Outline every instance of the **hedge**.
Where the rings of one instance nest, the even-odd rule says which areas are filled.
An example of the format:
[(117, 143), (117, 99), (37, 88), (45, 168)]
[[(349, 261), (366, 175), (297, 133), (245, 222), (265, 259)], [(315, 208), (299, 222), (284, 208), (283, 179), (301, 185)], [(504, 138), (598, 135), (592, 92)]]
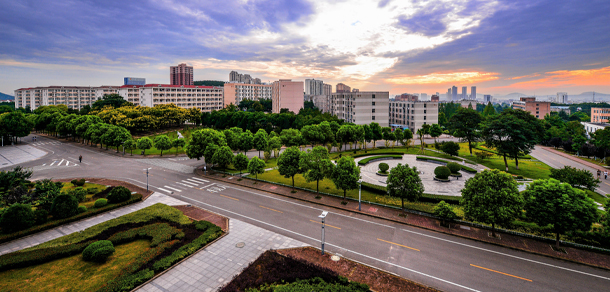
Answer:
[(7, 242), (18, 238), (32, 234), (46, 230), (65, 224), (83, 219), (89, 217), (94, 216), (98, 214), (134, 203), (142, 200), (142, 194), (134, 194), (130, 200), (116, 204), (110, 204), (104, 207), (100, 208), (94, 208), (87, 211), (68, 218), (58, 220), (54, 220), (41, 225), (34, 226), (28, 229), (12, 233), (0, 235), (0, 243)]
[(379, 159), (401, 159), (402, 157), (402, 155), (382, 155), (380, 156), (374, 156), (367, 158), (363, 159), (359, 161), (358, 162), (359, 165), (366, 165), (369, 161)]
[(87, 246), (94, 241), (87, 241), (82, 243), (69, 245), (70, 246), (61, 246), (25, 251), (20, 251), (0, 256), (0, 271), (18, 268), (20, 268), (43, 263), (81, 253)]
[[(446, 164), (449, 163), (448, 161), (440, 159), (428, 157), (420, 156), (416, 156), (416, 160), (433, 161), (444, 163)], [(470, 173), (477, 173), (478, 171), (472, 168), (462, 165), (460, 165), (462, 170), (463, 170)]]
[(350, 157), (356, 158), (365, 156), (378, 155), (403, 155), (406, 153), (402, 152), (396, 152), (389, 151), (385, 152), (381, 152), (369, 153), (356, 154)]
[(115, 234), (107, 239), (116, 245), (133, 241), (134, 240), (143, 238), (151, 240), (150, 246), (155, 247), (160, 244), (175, 238), (176, 239), (184, 238), (185, 234), (180, 230), (166, 223), (156, 223), (137, 228), (134, 228), (121, 232)]
[[(448, 203), (458, 205), (461, 197), (457, 196), (440, 195), (432, 194), (428, 194), (425, 193), (420, 197), (419, 201), (422, 202), (438, 203), (443, 200)], [(362, 182), (362, 190), (366, 190), (382, 195), (387, 195), (387, 191), (386, 187), (373, 184), (365, 182)]]
[(208, 229), (200, 236), (192, 242), (181, 247), (175, 251), (170, 255), (160, 260), (155, 262), (152, 267), (155, 272), (159, 272), (164, 270), (170, 267), (174, 264), (192, 254), (201, 248), (217, 238), (222, 234), (222, 230), (217, 226)]

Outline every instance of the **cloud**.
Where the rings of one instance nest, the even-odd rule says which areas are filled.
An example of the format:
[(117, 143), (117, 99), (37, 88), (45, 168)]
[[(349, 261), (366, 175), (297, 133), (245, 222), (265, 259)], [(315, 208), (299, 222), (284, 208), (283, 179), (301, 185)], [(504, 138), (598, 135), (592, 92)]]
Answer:
[(565, 70), (549, 72), (542, 74), (542, 78), (527, 81), (519, 82), (504, 86), (494, 87), (494, 89), (523, 89), (528, 90), (547, 89), (555, 89), (560, 90), (564, 88), (580, 87), (585, 86), (607, 86), (610, 82), (610, 67), (603, 67), (603, 68), (583, 70)]
[(484, 82), (498, 79), (498, 73), (488, 72), (455, 72), (453, 73), (434, 73), (426, 75), (412, 76), (403, 76), (387, 79), (389, 83), (406, 85), (429, 84), (444, 85), (451, 84), (466, 83), (468, 84)]

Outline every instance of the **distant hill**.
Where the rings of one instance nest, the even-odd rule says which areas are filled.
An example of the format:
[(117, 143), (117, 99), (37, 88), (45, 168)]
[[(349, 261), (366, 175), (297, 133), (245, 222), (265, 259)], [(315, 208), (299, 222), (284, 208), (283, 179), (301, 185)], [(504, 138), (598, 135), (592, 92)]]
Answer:
[(8, 95), (0, 92), (0, 100), (9, 100), (14, 101), (14, 96)]
[(201, 86), (216, 86), (223, 87), (226, 82), (222, 81), (208, 80), (204, 80), (202, 81), (194, 81), (194, 85)]

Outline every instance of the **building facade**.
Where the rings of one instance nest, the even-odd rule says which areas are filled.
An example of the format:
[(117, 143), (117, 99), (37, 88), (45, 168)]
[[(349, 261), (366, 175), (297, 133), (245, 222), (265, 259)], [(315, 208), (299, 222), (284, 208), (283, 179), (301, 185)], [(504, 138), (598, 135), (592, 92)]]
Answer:
[(209, 112), (222, 109), (224, 104), (224, 100), (223, 87), (208, 86), (178, 85), (156, 84), (148, 84), (141, 87), (139, 97), (140, 101), (139, 105), (150, 107), (161, 104), (170, 104), (172, 103), (181, 108), (197, 108), (205, 112)]
[(431, 96), (431, 101), (434, 102), (439, 102), (440, 100), (440, 99), (439, 95), (436, 94)]
[(453, 101), (457, 101), (459, 100), (457, 92), (457, 88), (456, 86), (452, 86), (451, 91), (452, 96), (451, 100)]
[(610, 126), (610, 124), (606, 123), (599, 123), (585, 122), (581, 122), (581, 123), (586, 131), (588, 138), (591, 138), (593, 133), (594, 133), (598, 130), (602, 130)]
[(438, 124), (438, 102), (426, 101), (405, 101), (389, 100), (389, 126), (394, 129), (398, 128), (405, 129), (410, 129), (414, 135), (424, 124)]
[[(608, 122), (610, 118), (610, 108), (591, 108), (591, 123), (608, 123)], [(17, 95), (15, 98), (17, 99)]]
[(567, 92), (558, 92), (557, 95), (556, 102), (559, 103), (567, 104), (568, 102), (568, 96)]
[(248, 74), (241, 74), (236, 71), (231, 71), (229, 75), (229, 82), (243, 83), (248, 84), (261, 84), (261, 79), (259, 78), (254, 78), (252, 77)]
[(297, 114), (300, 109), (304, 107), (304, 96), (303, 91), (304, 85), (303, 81), (293, 81), (290, 79), (281, 79), (272, 83), (272, 113), (280, 113), (281, 109), (285, 108)]
[(236, 83), (230, 82), (232, 83), (224, 83), (224, 106), (231, 104), (238, 105), (242, 100), (251, 99), (249, 100), (272, 99), (272, 85), (264, 84), (252, 84)]
[(348, 86), (342, 83), (340, 83), (336, 85), (336, 93), (347, 93), (351, 92), (351, 87)]
[(363, 91), (359, 92), (339, 92), (331, 94), (328, 98), (328, 112), (333, 115), (348, 122), (360, 125), (369, 124), (373, 122), (379, 123), (381, 127), (387, 127), (389, 119), (389, 92), (374, 92)]
[(553, 112), (558, 112), (556, 113), (562, 112), (566, 113), (569, 116), (571, 113), (570, 107), (568, 106), (550, 106), (550, 111)]
[(123, 97), (123, 99), (134, 104), (135, 105), (140, 105), (140, 92), (143, 85), (124, 85), (124, 86), (119, 87), (118, 94)]
[(184, 62), (176, 66), (170, 66), (170, 85), (194, 85), (193, 76), (193, 66), (187, 66)]
[(467, 87), (465, 86), (462, 87), (461, 99), (468, 99), (467, 91)]
[(324, 94), (324, 84), (322, 80), (309, 79), (305, 79), (305, 87), (304, 89), (305, 95), (320, 95)]
[(62, 104), (71, 109), (80, 109), (87, 105), (91, 106), (96, 101), (100, 99), (107, 94), (118, 94), (120, 86), (114, 86), (86, 87), (80, 86), (50, 86), (44, 87), (23, 88), (15, 90), (15, 107), (29, 107), (33, 110), (40, 106), (53, 105), (58, 105)]
[(536, 101), (536, 97), (521, 97), (519, 101), (515, 101), (511, 104), (513, 109), (520, 109), (528, 112), (534, 116), (539, 119), (544, 119), (545, 115), (550, 114), (550, 102), (546, 101)]
[(490, 95), (484, 95), (484, 103), (487, 104), (491, 102), (492, 98), (492, 96)]
[(330, 84), (323, 84), (323, 95), (331, 95), (332, 93), (332, 85)]
[(476, 109), (478, 102), (475, 100), (465, 99), (463, 99), (459, 101), (459, 103), (462, 108), (471, 108), (476, 110)]
[(144, 78), (126, 77), (124, 77), (124, 85), (145, 85), (146, 83), (146, 79)]
[(471, 86), (471, 94), (470, 99), (475, 99), (477, 98), (476, 87), (477, 86)]

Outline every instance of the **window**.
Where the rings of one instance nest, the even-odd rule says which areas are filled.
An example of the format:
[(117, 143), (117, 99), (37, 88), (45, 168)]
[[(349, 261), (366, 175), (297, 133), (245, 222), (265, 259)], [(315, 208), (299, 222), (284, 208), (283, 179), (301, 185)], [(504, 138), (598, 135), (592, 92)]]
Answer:
[(375, 98), (375, 94), (372, 94), (372, 98), (374, 99)]
[(375, 109), (372, 109), (372, 113), (375, 113)]
[(375, 106), (375, 102), (372, 102), (372, 106)]
[(424, 103), (424, 108), (428, 107), (426, 106), (428, 105)]
[(426, 114), (426, 110), (424, 110), (424, 114)]
[(372, 120), (375, 120), (375, 116), (372, 116)]
[[(426, 116), (424, 116), (424, 120), (426, 120)], [(424, 123), (425, 125), (425, 122)]]

